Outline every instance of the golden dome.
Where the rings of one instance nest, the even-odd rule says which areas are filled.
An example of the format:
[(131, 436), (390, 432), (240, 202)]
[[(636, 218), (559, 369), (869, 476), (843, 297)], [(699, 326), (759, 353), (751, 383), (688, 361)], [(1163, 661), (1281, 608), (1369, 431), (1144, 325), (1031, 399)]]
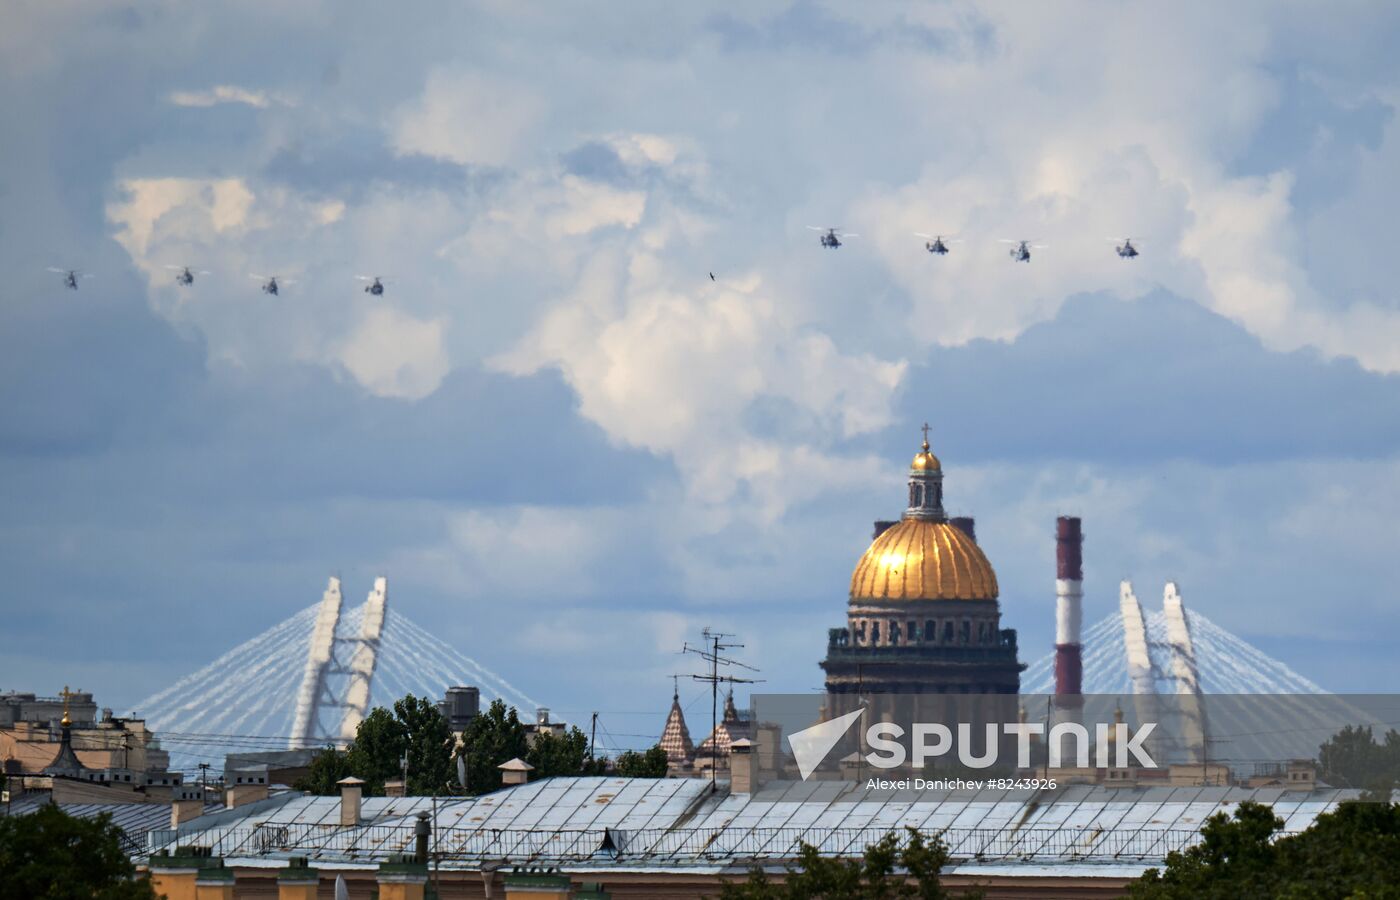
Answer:
[(996, 600), (999, 586), (991, 565), (976, 543), (959, 528), (944, 521), (907, 518), (878, 535), (860, 560), (853, 573), (850, 592), (851, 600)]
[(916, 471), (941, 471), (941, 464), (938, 458), (931, 451), (926, 437), (922, 444), (921, 452), (915, 455), (911, 464), (911, 468)]

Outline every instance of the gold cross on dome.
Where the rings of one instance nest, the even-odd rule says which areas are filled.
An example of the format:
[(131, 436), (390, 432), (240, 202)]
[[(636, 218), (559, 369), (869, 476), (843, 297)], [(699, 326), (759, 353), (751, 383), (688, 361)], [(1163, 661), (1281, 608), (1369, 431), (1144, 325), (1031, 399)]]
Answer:
[(71, 723), (69, 708), (71, 697), (75, 695), (70, 691), (68, 686), (65, 684), (62, 694), (64, 705), (62, 724), (67, 725)]
[(925, 443), (927, 443), (930, 426), (926, 421), (922, 426), (921, 430), (922, 430)]

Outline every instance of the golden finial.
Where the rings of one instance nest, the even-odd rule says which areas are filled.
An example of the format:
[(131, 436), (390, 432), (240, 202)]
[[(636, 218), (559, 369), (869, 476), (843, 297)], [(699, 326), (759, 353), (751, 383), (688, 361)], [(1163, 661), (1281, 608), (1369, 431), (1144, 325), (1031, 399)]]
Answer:
[(931, 452), (928, 437), (930, 427), (927, 422), (922, 425), (923, 439), (920, 452), (915, 455), (911, 466), (913, 470), (929, 472), (941, 469), (941, 464), (936, 456)]
[(71, 721), (69, 707), (70, 699), (73, 695), (65, 684), (62, 694), (64, 701), (64, 708), (61, 723), (62, 727), (67, 727), (71, 725)]

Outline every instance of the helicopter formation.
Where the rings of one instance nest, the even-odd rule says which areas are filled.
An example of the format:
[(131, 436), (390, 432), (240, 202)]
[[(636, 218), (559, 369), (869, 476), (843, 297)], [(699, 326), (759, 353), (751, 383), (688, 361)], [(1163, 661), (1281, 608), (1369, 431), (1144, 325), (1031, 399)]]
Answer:
[[(265, 275), (250, 273), (249, 277), (260, 282), (262, 292), (272, 296), (279, 296), (282, 288), (296, 283), (297, 279), (289, 279), (274, 275)], [(197, 276), (206, 276), (212, 274), (209, 270), (196, 269), (183, 265), (165, 265), (164, 268), (175, 272), (174, 282), (183, 289), (193, 285)], [(62, 283), (70, 290), (78, 290), (80, 281), (94, 276), (90, 273), (86, 273), (76, 269), (65, 269), (49, 266), (46, 270), (62, 276)], [(380, 276), (355, 276), (359, 280), (370, 282), (363, 288), (364, 292), (376, 297), (384, 295), (387, 280)]]
[[(925, 250), (931, 255), (946, 256), (951, 252), (951, 245), (963, 243), (962, 239), (951, 235), (920, 232), (912, 233), (923, 240)], [(838, 249), (850, 238), (860, 237), (857, 233), (842, 231), (839, 226), (816, 226), (808, 225), (808, 229), (818, 232), (820, 246), (827, 249)], [(1003, 239), (999, 242), (1010, 245), (1008, 253), (1011, 261), (1029, 263), (1032, 258), (1032, 250), (1046, 249), (1048, 245), (1034, 242), (1030, 239)], [(198, 276), (206, 276), (213, 273), (202, 269), (197, 270), (187, 265), (164, 265), (165, 269), (177, 272), (173, 280), (181, 288), (191, 287)], [(279, 297), (282, 287), (297, 283), (295, 279), (280, 278), (276, 275), (265, 275), (250, 273), (250, 277), (260, 282), (262, 293)], [(80, 281), (94, 276), (81, 270), (48, 267), (47, 271), (60, 275), (64, 286), (70, 290), (78, 290)], [(386, 286), (390, 280), (378, 275), (356, 275), (354, 279), (364, 282), (363, 292), (381, 298), (386, 292)], [(1141, 252), (1131, 237), (1105, 239), (1113, 244), (1117, 256), (1124, 259), (1136, 259)], [(709, 277), (713, 282), (716, 278), (711, 271)]]
[[(939, 256), (945, 256), (951, 252), (951, 244), (963, 243), (962, 239), (950, 235), (913, 232), (915, 236), (924, 239), (924, 247), (927, 252)], [(1032, 258), (1032, 250), (1046, 249), (1048, 245), (1035, 242), (1031, 239), (1000, 239), (1001, 243), (1010, 245), (1009, 256), (1012, 261), (1029, 263)], [(859, 236), (841, 231), (840, 226), (817, 226), (807, 225), (807, 229), (819, 232), (819, 243), (823, 248), (836, 249), (843, 245), (843, 239)], [(1140, 252), (1133, 242), (1133, 238), (1107, 238), (1114, 244), (1117, 255), (1121, 258), (1132, 259), (1139, 256)]]

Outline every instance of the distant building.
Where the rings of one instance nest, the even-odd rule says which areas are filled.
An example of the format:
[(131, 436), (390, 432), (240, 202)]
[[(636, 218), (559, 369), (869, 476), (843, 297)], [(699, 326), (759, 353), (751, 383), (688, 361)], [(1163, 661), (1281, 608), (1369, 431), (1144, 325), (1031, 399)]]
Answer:
[(741, 715), (735, 704), (732, 691), (725, 698), (721, 721), (717, 723), (713, 731), (697, 748), (694, 755), (694, 768), (697, 773), (708, 773), (712, 767), (718, 771), (728, 771), (732, 747), (737, 740), (754, 738), (752, 724), (747, 715)]
[(567, 723), (552, 721), (550, 717), (550, 709), (541, 707), (536, 710), (536, 722), (524, 724), (524, 729), (526, 736), (527, 744), (532, 745), (537, 740), (539, 735), (548, 733), (556, 737), (561, 737), (568, 731)]
[(105, 708), (100, 715), (90, 693), (65, 691), (57, 697), (40, 697), (30, 693), (7, 693), (0, 696), (0, 763), (7, 777), (14, 778), (21, 790), (57, 791), (56, 781), (89, 784), (82, 795), (100, 803), (97, 787), (111, 788), (113, 800), (131, 800), (134, 792), (149, 800), (168, 800), (172, 790), (182, 784), (182, 775), (168, 771), (169, 757), (142, 719), (115, 717)]
[(458, 733), (463, 732), (471, 720), (480, 713), (480, 690), (474, 686), (452, 686), (447, 689), (444, 699), (437, 704), (438, 710), (447, 720), (452, 731)]
[(227, 754), (224, 759), (223, 780), (226, 785), (248, 784), (291, 785), (309, 775), (313, 759), (324, 748), (309, 748), (292, 750), (241, 752)]

